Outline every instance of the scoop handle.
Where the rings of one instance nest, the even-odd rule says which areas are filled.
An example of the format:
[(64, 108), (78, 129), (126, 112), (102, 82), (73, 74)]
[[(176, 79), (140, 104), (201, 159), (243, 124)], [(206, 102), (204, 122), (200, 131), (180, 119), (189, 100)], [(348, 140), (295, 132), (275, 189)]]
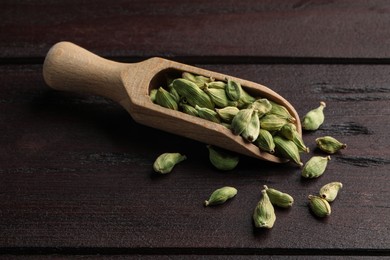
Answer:
[(43, 76), (47, 85), (54, 89), (59, 90), (76, 92), (92, 94), (106, 97), (115, 101), (119, 102), (128, 96), (123, 84), (121, 74), (129, 65), (105, 59), (81, 47), (69, 42), (64, 41), (57, 43), (51, 47), (46, 56), (43, 66)]

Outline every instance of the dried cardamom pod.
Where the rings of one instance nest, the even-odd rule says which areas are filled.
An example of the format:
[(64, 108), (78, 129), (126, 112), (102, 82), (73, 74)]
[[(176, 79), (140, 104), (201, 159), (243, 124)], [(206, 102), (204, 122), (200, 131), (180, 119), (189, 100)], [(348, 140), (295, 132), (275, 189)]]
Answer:
[(248, 125), (247, 126), (241, 134), (242, 137), (249, 142), (253, 142), (258, 138), (260, 129), (260, 122), (257, 109), (252, 112), (251, 118)]
[(309, 147), (306, 146), (301, 136), (298, 132), (294, 132), (293, 135), (293, 140), (292, 140), (296, 145), (297, 146), (299, 151), (302, 152), (304, 152), (309, 153), (310, 151)]
[(152, 89), (150, 92), (150, 98), (153, 103), (155, 103), (156, 97), (157, 89)]
[(169, 92), (172, 96), (172, 98), (173, 96), (175, 100), (178, 104), (180, 102), (181, 98), (179, 94), (177, 92), (173, 87), (173, 84), (169, 84), (171, 85), (168, 85)]
[(250, 106), (251, 107), (252, 107), (259, 112), (259, 117), (261, 118), (262, 116), (266, 114), (272, 109), (272, 105), (269, 100), (265, 98), (261, 98), (254, 101)]
[(309, 178), (316, 178), (322, 175), (325, 171), (329, 160), (331, 160), (331, 157), (329, 156), (324, 157), (320, 156), (313, 156), (307, 161), (302, 170), (302, 177)]
[(271, 111), (270, 109), (269, 114), (273, 114), (285, 119), (291, 122), (295, 122), (296, 120), (289, 112), (286, 107), (283, 106), (273, 101), (270, 101), (270, 102), (272, 106)]
[(293, 141), (286, 139), (280, 136), (274, 136), (274, 141), (276, 149), (281, 155), (283, 157), (287, 159), (289, 159), (296, 163), (297, 165), (302, 166), (303, 164), (301, 161), (299, 151), (296, 145)]
[(233, 170), (238, 164), (239, 162), (239, 156), (235, 153), (215, 146), (209, 145), (207, 145), (207, 146), (209, 153), (209, 159), (212, 165), (216, 168), (223, 171)]
[(268, 152), (272, 154), (275, 152), (275, 144), (273, 138), (273, 137), (270, 132), (264, 129), (260, 129), (258, 138), (254, 141), (254, 144), (260, 148), (262, 150)]
[(324, 137), (320, 137), (315, 140), (317, 147), (323, 151), (330, 154), (333, 154), (337, 152), (342, 149), (344, 149), (348, 146), (346, 144), (342, 143), (333, 137), (329, 136), (322, 136)]
[(227, 186), (215, 190), (210, 196), (209, 199), (204, 202), (205, 207), (206, 206), (209, 206), (221, 204), (225, 203), (227, 200), (233, 198), (237, 193), (237, 189), (233, 187)]
[(159, 87), (157, 90), (155, 98), (155, 103), (159, 105), (170, 109), (177, 110), (178, 110), (178, 105), (174, 97), (166, 90), (162, 87)]
[(233, 101), (237, 101), (240, 99), (242, 90), (240, 83), (233, 80), (228, 79), (225, 87), (225, 91), (228, 98)]
[(279, 131), (287, 122), (288, 124), (288, 120), (280, 117), (276, 115), (272, 114), (268, 114), (260, 118), (260, 127), (263, 129), (270, 131)]
[(302, 128), (305, 130), (317, 130), (323, 123), (325, 118), (324, 113), (323, 111), (326, 106), (325, 102), (321, 101), (323, 102), (320, 102), (320, 106), (316, 108), (311, 110), (303, 117), (302, 122)]
[(290, 123), (285, 123), (281, 128), (279, 133), (285, 138), (292, 141), (294, 138), (294, 136), (297, 131), (296, 126), (294, 124)]
[(226, 85), (226, 83), (222, 81), (213, 81), (209, 83), (205, 83), (204, 88), (206, 87), (209, 88), (224, 89), (225, 89)]
[(239, 111), (239, 109), (237, 107), (233, 106), (227, 106), (223, 108), (216, 108), (215, 110), (218, 114), (219, 116), (224, 122), (231, 123), (233, 119), (237, 114)]
[(187, 158), (186, 156), (179, 153), (163, 153), (157, 157), (153, 165), (153, 168), (156, 173), (166, 174), (172, 171), (175, 165), (176, 165)]
[(241, 91), (240, 100), (239, 98), (237, 107), (241, 109), (242, 108), (244, 108), (253, 103), (256, 99), (253, 97), (242, 88)]
[(294, 200), (292, 196), (288, 194), (272, 188), (268, 188), (265, 184), (264, 187), (264, 188), (266, 191), (272, 204), (281, 207), (286, 208), (291, 207), (294, 202)]
[(211, 82), (214, 80), (211, 78), (200, 75), (196, 75), (192, 73), (188, 72), (183, 72), (182, 74), (182, 78), (190, 81), (194, 83), (199, 87), (202, 88), (206, 82), (207, 83)]
[(250, 109), (241, 109), (236, 115), (233, 119), (231, 125), (232, 130), (233, 134), (238, 135), (240, 135), (247, 127), (251, 120), (254, 109), (252, 108)]
[(218, 115), (216, 111), (205, 107), (201, 107), (197, 105), (195, 105), (195, 109), (197, 110), (198, 114), (199, 117), (207, 120), (210, 121), (217, 123), (221, 123), (221, 120)]
[(184, 113), (194, 116), (198, 117), (198, 112), (195, 108), (190, 105), (187, 104), (183, 102), (181, 102), (180, 101), (179, 106)]
[(197, 105), (201, 107), (209, 108), (210, 109), (214, 109), (214, 103), (213, 103), (208, 95), (194, 83), (188, 80), (182, 78), (178, 78), (173, 81), (172, 84), (173, 87), (181, 97), (184, 97), (188, 103), (194, 107)]
[(276, 216), (274, 210), (274, 208), (267, 193), (265, 189), (261, 190), (262, 196), (254, 210), (253, 215), (253, 219), (254, 223), (257, 228), (268, 228), (268, 229), (272, 228), (276, 220)]
[(334, 201), (337, 196), (339, 191), (343, 186), (341, 182), (332, 182), (325, 185), (320, 189), (319, 193), (321, 197), (329, 202), (330, 202)]
[(309, 195), (308, 197), (309, 199), (309, 204), (312, 211), (316, 216), (321, 217), (325, 217), (330, 215), (331, 213), (331, 209), (330, 205), (327, 200), (324, 199), (318, 196)]
[(228, 99), (228, 98), (224, 89), (213, 88), (209, 88), (207, 87), (203, 89), (204, 92), (208, 94), (211, 100), (212, 100), (216, 107), (223, 108), (229, 106), (233, 106), (237, 104)]

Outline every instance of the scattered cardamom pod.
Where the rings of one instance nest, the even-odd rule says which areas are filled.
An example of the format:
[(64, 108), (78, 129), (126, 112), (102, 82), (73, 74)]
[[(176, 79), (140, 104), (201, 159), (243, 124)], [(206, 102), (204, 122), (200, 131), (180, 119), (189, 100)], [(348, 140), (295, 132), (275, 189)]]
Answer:
[(317, 147), (323, 151), (330, 154), (333, 154), (337, 152), (342, 149), (344, 149), (348, 146), (346, 144), (342, 143), (333, 137), (329, 136), (322, 136), (324, 137), (320, 137), (315, 140)]
[(321, 217), (325, 217), (330, 215), (331, 213), (331, 209), (330, 205), (327, 200), (324, 199), (318, 196), (309, 195), (308, 197), (309, 199), (309, 204), (312, 211), (316, 216)]
[(276, 220), (276, 216), (275, 213), (274, 208), (267, 193), (265, 189), (261, 190), (262, 196), (254, 210), (252, 217), (255, 225), (258, 228), (268, 228), (268, 229), (272, 228)]
[(197, 105), (195, 105), (195, 109), (197, 110), (198, 114), (199, 117), (207, 120), (210, 121), (217, 123), (221, 123), (221, 120), (218, 115), (216, 111), (205, 107), (201, 107)]
[(343, 186), (341, 182), (332, 182), (325, 185), (320, 189), (319, 193), (321, 197), (329, 202), (330, 202), (334, 201), (337, 196), (339, 191)]
[(215, 146), (209, 145), (207, 145), (207, 146), (209, 153), (209, 159), (212, 165), (216, 168), (223, 171), (233, 170), (238, 164), (239, 162), (239, 156), (235, 153)]
[(302, 166), (303, 164), (301, 161), (299, 152), (298, 148), (294, 142), (290, 140), (284, 138), (280, 136), (274, 136), (274, 141), (276, 149), (281, 155), (283, 157), (287, 159), (289, 159), (296, 163), (297, 165)]
[(187, 158), (186, 156), (179, 153), (163, 153), (157, 157), (153, 165), (153, 168), (156, 173), (166, 174), (172, 171), (175, 165), (176, 165)]
[(233, 187), (227, 186), (215, 190), (210, 196), (209, 199), (204, 202), (205, 207), (206, 206), (209, 206), (221, 204), (225, 203), (227, 200), (233, 198), (237, 193), (237, 189)]
[(313, 156), (307, 161), (302, 170), (302, 177), (309, 178), (316, 178), (322, 175), (325, 171), (329, 160), (331, 160), (331, 157), (329, 156), (324, 157), (320, 156)]
[(272, 204), (281, 207), (286, 208), (291, 207), (294, 202), (294, 200), (292, 196), (288, 194), (272, 188), (268, 188), (267, 185), (264, 185), (264, 188), (266, 191)]
[(216, 108), (215, 110), (218, 114), (219, 116), (224, 122), (231, 123), (233, 119), (237, 114), (239, 111), (239, 109), (237, 107), (233, 106), (227, 106), (223, 108)]
[(242, 90), (240, 83), (237, 82), (233, 80), (228, 79), (227, 82), (227, 84), (225, 86), (225, 91), (228, 98), (233, 101), (237, 101), (240, 99)]
[(240, 135), (247, 127), (251, 120), (254, 109), (252, 108), (250, 109), (241, 109), (236, 115), (233, 119), (231, 125), (233, 134), (238, 135)]
[(184, 97), (187, 101), (188, 103), (194, 107), (197, 105), (201, 107), (209, 108), (210, 109), (214, 109), (214, 104), (211, 100), (209, 96), (193, 82), (185, 79), (183, 78), (177, 78), (179, 79), (175, 79), (172, 83), (173, 87), (181, 97)]
[(254, 144), (257, 146), (262, 150), (268, 152), (272, 154), (275, 152), (275, 144), (273, 138), (273, 137), (270, 132), (264, 129), (260, 129), (259, 132), (258, 138), (254, 141)]
[(242, 137), (249, 142), (254, 142), (258, 137), (260, 129), (260, 122), (257, 109), (252, 112), (251, 118), (249, 123), (242, 133), (241, 134)]
[(302, 122), (302, 128), (305, 130), (317, 130), (323, 123), (325, 118), (324, 113), (323, 111), (326, 106), (325, 102), (321, 101), (323, 102), (320, 102), (320, 106), (316, 108), (311, 110), (303, 117)]

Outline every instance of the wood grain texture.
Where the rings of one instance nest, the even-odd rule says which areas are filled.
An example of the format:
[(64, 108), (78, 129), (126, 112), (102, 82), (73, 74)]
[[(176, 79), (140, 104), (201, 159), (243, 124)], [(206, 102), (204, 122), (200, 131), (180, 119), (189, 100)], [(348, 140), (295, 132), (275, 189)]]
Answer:
[(157, 56), (178, 58), (183, 57), (194, 57), (198, 60), (207, 60), (211, 61), (215, 58), (228, 56), (239, 57), (241, 61), (256, 61), (268, 57), (282, 57), (282, 60), (289, 57), (359, 59), (383, 59), (388, 62), (390, 51), (388, 47), (389, 35), (388, 29), (390, 6), (387, 0), (366, 1), (362, 0), (353, 1), (347, 0), (338, 1), (322, 0), (317, 1), (303, 0), (284, 1), (280, 0), (254, 1), (209, 1), (205, 0), (187, 1), (156, 1), (150, 0), (122, 1), (114, 1), (109, 4), (105, 1), (31, 1), (8, 0), (0, 2), (0, 16), (2, 20), (0, 24), (0, 58), (12, 63), (14, 58), (42, 58), (50, 46), (59, 41), (66, 40), (74, 42), (102, 56), (135, 58)]
[[(330, 134), (348, 144), (347, 150), (333, 156), (324, 175), (316, 180), (302, 180), (299, 169), (292, 165), (277, 165), (244, 157), (233, 172), (219, 172), (209, 164), (204, 144), (136, 124), (122, 107), (104, 98), (57, 92), (49, 89), (43, 82), (41, 65), (0, 66), (0, 68), (0, 144), (0, 251), (11, 254), (26, 253), (45, 254), (78, 252), (83, 255), (114, 254), (207, 255), (211, 254), (305, 255), (323, 254), (336, 255), (388, 255), (390, 246), (390, 206), (389, 202), (390, 146), (388, 136), (390, 88), (389, 66), (341, 65), (198, 65), (203, 68), (261, 83), (284, 95), (302, 115), (322, 101), (327, 102), (325, 123), (317, 132), (304, 133), (304, 139), (314, 153), (304, 156), (304, 162), (313, 154), (322, 154), (314, 147), (314, 139), (320, 135)], [(295, 197), (295, 205), (289, 210), (276, 209), (277, 219), (274, 228), (267, 231), (254, 229), (251, 215), (260, 195), (260, 187), (265, 184), (283, 190)], [(336, 201), (332, 203), (333, 214), (327, 219), (317, 219), (310, 212), (307, 205), (307, 196), (317, 192), (322, 185), (332, 181), (340, 181), (345, 185)], [(157, 176), (152, 171), (152, 163), (159, 154), (167, 151), (177, 151), (186, 154), (188, 159), (177, 166), (168, 176)], [(212, 208), (205, 208), (202, 203), (214, 189), (230, 184), (238, 189), (238, 195), (226, 204)]]

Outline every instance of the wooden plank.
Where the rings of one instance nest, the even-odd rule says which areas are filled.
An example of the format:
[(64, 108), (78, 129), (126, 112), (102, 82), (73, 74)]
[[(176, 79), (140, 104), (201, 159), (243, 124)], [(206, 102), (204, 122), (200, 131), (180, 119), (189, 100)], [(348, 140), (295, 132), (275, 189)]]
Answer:
[(258, 1), (252, 0), (236, 2), (198, 0), (194, 1), (113, 1), (108, 5), (106, 1), (81, 2), (77, 1), (22, 1), (9, 0), (0, 2), (0, 16), (2, 20), (0, 24), (0, 58), (12, 62), (11, 58), (42, 58), (54, 43), (64, 40), (72, 41), (103, 56), (115, 58), (122, 57), (138, 58), (156, 56), (170, 57), (179, 59), (198, 56), (197, 61), (212, 62), (220, 57), (233, 56), (242, 61), (261, 60), (268, 57), (346, 58), (377, 59), (388, 59), (390, 51), (386, 43), (389, 38), (388, 26), (390, 8), (387, 0), (366, 1), (362, 0), (321, 1), (296, 0), (288, 1), (276, 0)]
[[(0, 180), (0, 252), (16, 253), (30, 250), (42, 254), (65, 250), (78, 249), (89, 254), (109, 253), (152, 254), (255, 254), (308, 255), (325, 253), (332, 255), (389, 255), (390, 241), (389, 197), (390, 155), (388, 133), (390, 92), (388, 66), (316, 65), (200, 65), (204, 68), (268, 85), (289, 100), (301, 115), (318, 105), (321, 100), (327, 102), (326, 121), (321, 129), (312, 133), (305, 133), (304, 139), (314, 153), (302, 156), (305, 162), (312, 154), (322, 154), (314, 149), (314, 139), (319, 136), (330, 134), (348, 144), (347, 150), (333, 156), (326, 173), (316, 180), (302, 180), (299, 169), (292, 165), (277, 165), (249, 158), (242, 158), (236, 170), (229, 172), (219, 172), (208, 163), (206, 145), (136, 124), (120, 106), (103, 98), (55, 92), (46, 88), (41, 75), (41, 65), (0, 66)], [(251, 216), (264, 184), (278, 188), (291, 194), (295, 199), (295, 205), (289, 210), (276, 209), (277, 221), (272, 230), (254, 230)], [(331, 181), (342, 181), (344, 187), (336, 201), (332, 203), (333, 214), (328, 218), (322, 220), (314, 217), (308, 209), (307, 196), (316, 193), (320, 187)], [(152, 172), (152, 163), (159, 153), (178, 150), (189, 157), (166, 176), (158, 176)], [(225, 185), (235, 186), (239, 192), (234, 199), (219, 207), (205, 208), (203, 202), (213, 190)]]

